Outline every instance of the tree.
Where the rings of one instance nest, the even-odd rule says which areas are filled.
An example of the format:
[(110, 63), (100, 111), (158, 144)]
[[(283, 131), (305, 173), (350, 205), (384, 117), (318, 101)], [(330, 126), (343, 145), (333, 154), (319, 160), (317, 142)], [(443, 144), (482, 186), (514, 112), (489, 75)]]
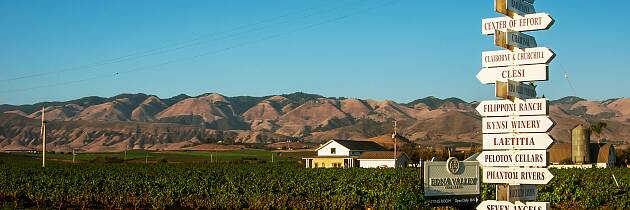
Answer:
[(598, 145), (600, 143), (601, 137), (601, 133), (603, 129), (607, 127), (607, 124), (604, 122), (601, 121), (597, 123), (590, 126), (590, 130), (596, 134), (597, 138)]

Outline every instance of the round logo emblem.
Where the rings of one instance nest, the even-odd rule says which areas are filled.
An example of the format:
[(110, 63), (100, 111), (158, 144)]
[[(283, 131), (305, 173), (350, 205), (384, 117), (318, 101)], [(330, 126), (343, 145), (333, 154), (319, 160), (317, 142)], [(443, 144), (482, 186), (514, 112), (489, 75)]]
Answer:
[(456, 157), (451, 157), (447, 160), (446, 165), (448, 172), (452, 174), (456, 174), (459, 170), (460, 164)]

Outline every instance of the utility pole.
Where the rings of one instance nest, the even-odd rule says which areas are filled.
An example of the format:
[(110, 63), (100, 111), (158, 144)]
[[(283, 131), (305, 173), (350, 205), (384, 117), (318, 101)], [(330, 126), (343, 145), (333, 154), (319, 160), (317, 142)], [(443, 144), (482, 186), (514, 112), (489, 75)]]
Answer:
[(76, 155), (75, 148), (73, 148), (72, 153), (73, 157), (72, 162), (75, 163), (75, 159)]
[(394, 164), (394, 168), (398, 167), (397, 166), (397, 122), (398, 121), (394, 120), (394, 130), (392, 136), (393, 141), (394, 139), (394, 160), (395, 160)]
[(45, 163), (46, 145), (46, 124), (47, 122), (45, 120), (45, 107), (46, 106), (42, 107), (42, 117), (41, 115), (42, 122), (41, 133), (43, 141), (42, 144), (42, 167), (45, 167)]

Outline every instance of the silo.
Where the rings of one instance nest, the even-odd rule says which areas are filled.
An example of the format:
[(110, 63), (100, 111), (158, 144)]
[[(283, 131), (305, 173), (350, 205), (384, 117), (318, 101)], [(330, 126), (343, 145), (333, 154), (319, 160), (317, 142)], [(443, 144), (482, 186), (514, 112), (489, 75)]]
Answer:
[(572, 143), (572, 162), (576, 164), (581, 164), (590, 163), (590, 152), (589, 148), (590, 142), (590, 130), (581, 124), (572, 129), (571, 133)]

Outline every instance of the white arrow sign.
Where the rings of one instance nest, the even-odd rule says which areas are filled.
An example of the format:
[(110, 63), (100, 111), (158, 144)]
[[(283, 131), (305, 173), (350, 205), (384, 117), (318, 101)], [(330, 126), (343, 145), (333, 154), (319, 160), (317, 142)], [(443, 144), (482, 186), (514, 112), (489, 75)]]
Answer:
[(519, 166), (530, 167), (543, 167), (547, 166), (547, 154), (546, 150), (509, 150), (505, 151), (483, 151), (476, 159), (481, 165), (485, 167), (502, 166)]
[(549, 14), (545, 13), (538, 13), (522, 16), (515, 16), (514, 18), (506, 17), (502, 17), (482, 19), (482, 34), (487, 35), (494, 34), (496, 30), (510, 30), (523, 32), (524, 31), (547, 30), (552, 26), (555, 21)]
[(496, 12), (510, 16), (514, 16), (514, 14), (518, 14), (518, 15), (522, 16), (535, 13), (535, 9), (533, 5), (526, 0), (495, 0), (495, 10)]
[(523, 83), (510, 80), (506, 82), (496, 81), (495, 96), (499, 98), (508, 99), (512, 99), (516, 98), (523, 99), (531, 99), (536, 97), (536, 93), (535, 86), (528, 84), (523, 84)]
[(513, 50), (516, 48), (521, 49), (530, 48), (534, 48), (538, 46), (534, 37), (520, 32), (509, 30), (495, 30), (495, 45), (509, 50)]
[(510, 66), (504, 67), (484, 68), (477, 74), (477, 78), (481, 83), (486, 84), (492, 84), (497, 81), (501, 81), (505, 82), (509, 79), (510, 80), (521, 82), (526, 81), (548, 81), (548, 65), (544, 64), (538, 64), (536, 65), (532, 65)]
[(547, 132), (555, 123), (547, 116), (514, 116), (512, 117), (487, 117), (482, 119), (482, 131), (485, 135), (485, 133), (530, 133)]
[(536, 48), (528, 48), (524, 49), (524, 52), (513, 52), (509, 50), (490, 51), (482, 52), (482, 67), (487, 68), (491, 67), (506, 66), (518, 65), (541, 64), (546, 64), (550, 62), (556, 55), (549, 49), (544, 47), (538, 47)]
[(517, 201), (514, 204), (508, 201), (504, 201), (486, 200), (481, 203), (476, 209), (479, 210), (544, 210), (549, 209), (551, 203), (547, 202), (530, 202), (524, 203)]
[(516, 149), (520, 150), (539, 149), (546, 149), (555, 141), (546, 133), (508, 133), (506, 134), (483, 134), (482, 146), (483, 150), (505, 150)]
[(553, 178), (553, 174), (546, 168), (526, 168), (504, 167), (483, 167), (483, 183), (494, 183), (517, 184), (546, 184)]
[(476, 107), (476, 111), (483, 117), (508, 116), (512, 116), (519, 115), (517, 116), (532, 115), (548, 115), (548, 108), (547, 99), (542, 98), (540, 99), (525, 99), (527, 100), (515, 99), (514, 101), (508, 100), (493, 100), (483, 101)]

